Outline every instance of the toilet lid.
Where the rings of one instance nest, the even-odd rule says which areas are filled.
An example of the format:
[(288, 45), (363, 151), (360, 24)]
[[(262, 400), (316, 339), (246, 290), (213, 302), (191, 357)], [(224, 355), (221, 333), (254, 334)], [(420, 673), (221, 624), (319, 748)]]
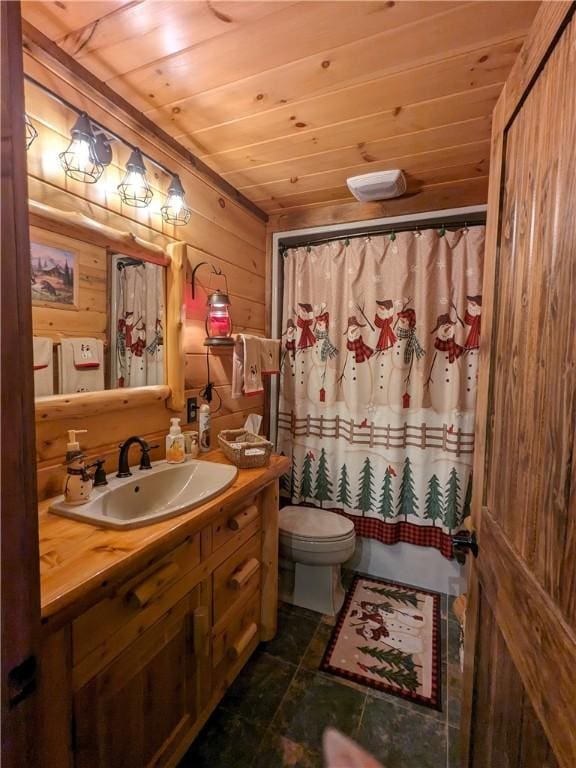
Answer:
[(318, 509), (295, 506), (287, 506), (279, 510), (279, 523), (280, 533), (289, 534), (292, 538), (334, 540), (349, 537), (354, 530), (353, 522), (341, 515), (328, 511)]

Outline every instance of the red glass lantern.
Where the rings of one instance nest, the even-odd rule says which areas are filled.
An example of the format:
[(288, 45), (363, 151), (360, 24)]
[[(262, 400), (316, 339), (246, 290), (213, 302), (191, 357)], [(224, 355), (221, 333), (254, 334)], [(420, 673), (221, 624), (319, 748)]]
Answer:
[(205, 325), (207, 337), (204, 343), (208, 346), (215, 345), (228, 345), (233, 343), (232, 334), (232, 322), (230, 314), (230, 301), (227, 293), (217, 291), (209, 295), (207, 303), (208, 311)]
[(203, 266), (211, 267), (210, 282), (215, 278), (223, 278), (225, 283), (225, 290), (214, 290), (208, 287), (207, 314), (205, 322), (206, 333), (205, 346), (219, 346), (234, 345), (234, 340), (232, 336), (232, 321), (230, 313), (230, 302), (228, 291), (227, 279), (222, 270), (207, 262), (201, 262), (193, 268), (191, 279), (192, 300), (195, 298), (196, 278), (196, 272)]

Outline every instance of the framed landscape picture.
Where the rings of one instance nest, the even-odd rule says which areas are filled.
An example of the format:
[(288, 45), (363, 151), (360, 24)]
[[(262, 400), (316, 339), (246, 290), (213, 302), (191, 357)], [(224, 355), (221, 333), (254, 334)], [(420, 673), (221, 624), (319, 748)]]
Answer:
[(32, 301), (34, 305), (43, 306), (56, 306), (62, 308), (77, 309), (77, 256), (76, 252), (35, 241), (31, 241), (31, 279)]

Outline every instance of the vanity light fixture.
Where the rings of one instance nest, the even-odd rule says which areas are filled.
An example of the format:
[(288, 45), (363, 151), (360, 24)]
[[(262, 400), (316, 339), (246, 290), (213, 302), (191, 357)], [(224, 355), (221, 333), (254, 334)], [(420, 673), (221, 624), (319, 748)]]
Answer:
[(141, 208), (147, 207), (152, 199), (153, 193), (149, 183), (146, 177), (146, 169), (141, 151), (134, 147), (126, 165), (126, 172), (122, 181), (117, 188), (123, 203), (132, 207)]
[(34, 141), (38, 136), (38, 132), (27, 114), (25, 112), (24, 116), (25, 130), (25, 134), (26, 150), (28, 150)]
[(225, 291), (220, 290), (208, 291), (207, 308), (207, 313), (205, 321), (206, 337), (204, 346), (230, 346), (235, 343), (232, 337), (232, 322), (230, 311), (231, 304), (228, 293), (227, 279), (220, 268), (206, 262), (201, 262), (193, 269), (191, 283), (192, 300), (195, 298), (195, 276), (198, 269), (205, 265), (211, 267), (210, 281), (213, 276), (223, 277), (225, 282)]
[(101, 176), (105, 167), (111, 161), (111, 152), (108, 141), (100, 134), (98, 142), (94, 135), (90, 120), (85, 112), (81, 112), (78, 117), (71, 131), (71, 141), (66, 151), (59, 154), (61, 164), (67, 176), (75, 180), (87, 183), (96, 183)]
[(177, 226), (185, 225), (189, 222), (191, 215), (191, 210), (186, 206), (184, 198), (185, 193), (179, 177), (176, 173), (172, 178), (165, 203), (161, 210), (162, 217), (165, 222)]

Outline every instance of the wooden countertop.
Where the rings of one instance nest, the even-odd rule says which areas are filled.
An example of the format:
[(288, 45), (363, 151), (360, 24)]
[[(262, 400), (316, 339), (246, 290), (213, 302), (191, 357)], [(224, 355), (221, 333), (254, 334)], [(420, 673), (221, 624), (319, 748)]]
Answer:
[[(286, 457), (274, 455), (267, 467), (255, 469), (239, 469), (235, 482), (218, 497), (181, 515), (140, 528), (125, 531), (104, 528), (48, 513), (51, 499), (39, 503), (39, 529), (42, 623), (55, 627), (111, 592), (120, 583), (154, 560), (170, 551), (187, 537), (199, 530), (224, 509), (239, 502), (245, 497), (258, 492), (289, 469), (289, 461)], [(230, 464), (222, 452), (217, 450), (199, 458), (209, 461)]]

